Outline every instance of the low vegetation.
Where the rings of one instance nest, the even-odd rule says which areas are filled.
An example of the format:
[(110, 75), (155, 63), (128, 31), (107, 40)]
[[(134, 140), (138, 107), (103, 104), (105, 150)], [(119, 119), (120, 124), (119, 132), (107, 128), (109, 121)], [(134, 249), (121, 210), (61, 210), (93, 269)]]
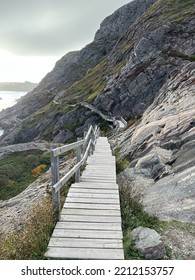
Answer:
[(44, 259), (44, 254), (47, 248), (47, 245), (54, 227), (54, 221), (55, 219), (51, 201), (47, 196), (41, 205), (35, 206), (32, 210), (31, 215), (27, 221), (20, 230), (8, 234), (4, 239), (1, 235), (0, 248), (0, 260), (13, 260)]
[(7, 155), (2, 159), (0, 161), (0, 200), (6, 200), (19, 194), (42, 173), (48, 169), (50, 165), (50, 153), (45, 153), (41, 151), (35, 150), (28, 150), (30, 151), (17, 152)]
[(131, 193), (130, 188), (129, 186), (120, 186), (120, 201), (121, 207), (122, 225), (124, 241), (124, 245), (125, 259), (144, 259), (144, 256), (137, 251), (131, 238), (130, 233), (133, 229), (139, 227), (139, 226), (152, 228), (154, 229), (158, 229), (160, 221), (155, 217), (153, 217), (148, 214), (144, 211), (142, 206), (131, 197)]

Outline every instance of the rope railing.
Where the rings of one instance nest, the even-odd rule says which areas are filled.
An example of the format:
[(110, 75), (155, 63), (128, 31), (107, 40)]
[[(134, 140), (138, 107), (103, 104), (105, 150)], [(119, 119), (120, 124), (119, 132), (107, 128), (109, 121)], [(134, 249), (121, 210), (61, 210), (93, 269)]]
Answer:
[[(78, 139), (78, 141), (70, 144), (68, 144), (58, 148), (51, 149), (51, 162), (52, 184), (52, 200), (53, 206), (58, 215), (60, 212), (61, 205), (60, 204), (60, 190), (71, 177), (75, 174), (75, 182), (79, 182), (80, 180), (80, 169), (85, 163), (89, 155), (94, 152), (97, 139), (99, 136), (99, 127), (95, 126), (96, 127), (90, 126), (87, 132), (84, 133), (84, 138), (82, 139)], [(76, 148), (76, 165), (66, 174), (60, 179), (59, 176), (59, 156), (62, 154)]]

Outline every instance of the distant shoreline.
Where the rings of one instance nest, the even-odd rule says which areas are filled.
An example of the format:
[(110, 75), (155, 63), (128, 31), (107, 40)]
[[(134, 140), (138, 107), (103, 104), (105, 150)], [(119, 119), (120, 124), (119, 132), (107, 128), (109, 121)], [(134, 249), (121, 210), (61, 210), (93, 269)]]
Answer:
[(10, 91), (27, 92), (31, 91), (39, 84), (28, 82), (20, 83), (18, 82), (0, 82), (0, 91)]

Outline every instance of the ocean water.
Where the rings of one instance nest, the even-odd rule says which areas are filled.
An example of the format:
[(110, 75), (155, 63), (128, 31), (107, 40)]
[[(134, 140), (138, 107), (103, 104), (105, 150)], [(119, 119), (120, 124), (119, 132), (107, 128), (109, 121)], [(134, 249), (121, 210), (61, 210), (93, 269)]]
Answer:
[[(27, 92), (8, 91), (0, 91), (0, 111), (2, 111), (2, 110), (12, 106), (16, 104), (18, 99), (26, 94)], [(0, 127), (0, 137), (3, 133), (3, 131)]]

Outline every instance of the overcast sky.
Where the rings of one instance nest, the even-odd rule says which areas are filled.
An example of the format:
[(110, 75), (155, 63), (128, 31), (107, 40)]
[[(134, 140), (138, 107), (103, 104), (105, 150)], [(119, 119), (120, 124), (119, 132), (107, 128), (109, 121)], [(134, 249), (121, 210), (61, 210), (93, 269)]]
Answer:
[(35, 82), (40, 81), (46, 73), (50, 71), (53, 67), (55, 62), (68, 51), (73, 50), (80, 49), (93, 40), (95, 33), (99, 27), (102, 20), (124, 4), (131, 2), (131, 0), (0, 0), (0, 81), (22, 81), (29, 80)]

